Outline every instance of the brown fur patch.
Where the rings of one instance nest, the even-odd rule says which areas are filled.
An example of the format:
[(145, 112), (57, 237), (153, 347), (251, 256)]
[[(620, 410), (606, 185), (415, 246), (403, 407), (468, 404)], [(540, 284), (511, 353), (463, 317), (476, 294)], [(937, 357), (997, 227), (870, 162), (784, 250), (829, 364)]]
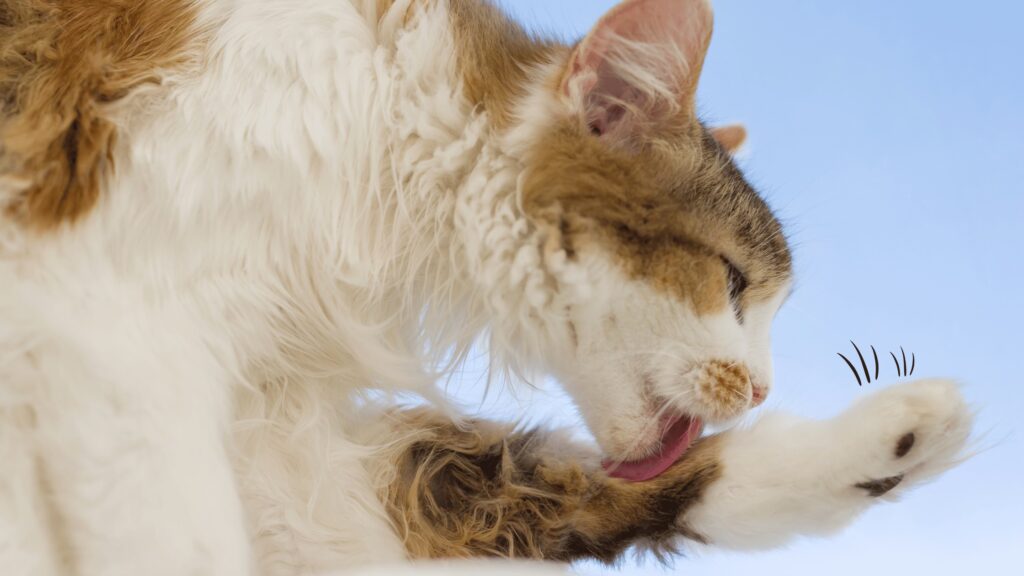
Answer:
[[(488, 112), (494, 127), (501, 128), (510, 124), (513, 102), (525, 92), (531, 67), (551, 60), (560, 51), (568, 55), (569, 47), (531, 35), (488, 0), (446, 0), (453, 36), (456, 46), (456, 59), (465, 95), (472, 104)], [(409, 0), (403, 19), (408, 23), (417, 11), (430, 6), (431, 0)], [(376, 0), (378, 19), (382, 19), (398, 4), (398, 0)]]
[(28, 183), (16, 197), (7, 201), (7, 209), (15, 218), (37, 228), (46, 228), (81, 217), (98, 201), (104, 175), (112, 169), (112, 150), (117, 136), (115, 127), (105, 113), (106, 105), (123, 98), (136, 87), (160, 81), (159, 71), (181, 64), (194, 31), (195, 7), (191, 0), (0, 0), (0, 174)]
[(681, 523), (682, 513), (700, 500), (705, 488), (720, 475), (715, 439), (707, 439), (694, 446), (686, 457), (657, 479), (643, 483), (632, 483), (610, 478), (577, 449), (539, 432), (513, 432), (510, 427), (479, 421), (464, 429), (424, 409), (399, 415), (408, 431), (419, 435), (397, 461), (399, 473), (395, 482), (385, 488), (384, 500), (412, 558), (453, 558), (477, 556), (571, 561), (590, 557), (611, 563), (631, 546), (644, 545), (658, 552), (672, 552), (672, 541), (679, 535), (700, 540), (700, 536)]
[(738, 304), (770, 298), (790, 276), (791, 260), (781, 227), (767, 206), (743, 178), (727, 154), (696, 120), (682, 120), (675, 127), (667, 125), (638, 153), (611, 147), (573, 120), (552, 127), (546, 138), (538, 145), (530, 164), (524, 187), (524, 207), (535, 220), (547, 223), (554, 233), (565, 229), (564, 221), (570, 222), (571, 243), (578, 252), (586, 245), (598, 245), (615, 255), (629, 275), (690, 302), (698, 313), (716, 312), (728, 305), (728, 270), (721, 259), (725, 257), (744, 273), (750, 285)]
[(457, 51), (457, 60), (464, 84), (465, 93), (471, 102), (489, 112), (493, 126), (500, 128), (510, 124), (512, 107), (518, 97), (523, 95), (528, 82), (530, 69), (540, 64), (552, 61), (557, 53), (569, 54), (567, 47), (531, 35), (497, 8), (485, 0), (448, 0)]

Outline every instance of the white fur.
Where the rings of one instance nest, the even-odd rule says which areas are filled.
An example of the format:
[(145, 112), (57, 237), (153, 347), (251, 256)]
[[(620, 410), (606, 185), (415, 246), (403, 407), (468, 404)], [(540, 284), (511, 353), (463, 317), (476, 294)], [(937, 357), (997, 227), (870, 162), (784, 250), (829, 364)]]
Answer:
[[(0, 574), (161, 575), (294, 574), (405, 560), (376, 493), (380, 481), (366, 467), (381, 447), (357, 434), (368, 391), (413, 392), (442, 401), (432, 384), (460, 362), (478, 337), (488, 338), (495, 365), (524, 375), (535, 369), (562, 370), (599, 438), (607, 422), (628, 428), (640, 422), (644, 383), (628, 361), (590, 387), (580, 385), (587, 371), (558, 364), (566, 354), (568, 305), (595, 357), (619, 340), (641, 345), (653, 318), (665, 322), (655, 347), (668, 357), (663, 369), (678, 368), (701, 342), (737, 359), (767, 358), (767, 318), (747, 337), (730, 318), (700, 319), (636, 283), (622, 282), (598, 254), (571, 263), (520, 210), (517, 193), (523, 152), (549, 115), (574, 112), (537, 88), (522, 105), (522, 123), (500, 141), (460, 93), (445, 3), (435, 2), (403, 31), (403, 1), (378, 23), (373, 0), (201, 0), (203, 25), (214, 31), (211, 42), (188, 69), (166, 77), (159, 91), (138, 94), (115, 109), (122, 134), (115, 165), (98, 208), (76, 226), (34, 237), (0, 219), (0, 484)], [(617, 332), (600, 323), (616, 301), (630, 320)], [(729, 465), (749, 457), (730, 442)], [(557, 72), (561, 62), (536, 70), (538, 80)], [(685, 394), (664, 378), (664, 395)], [(609, 397), (612, 382), (627, 392), (623, 398)], [(878, 459), (870, 452), (863, 461), (871, 472)], [(726, 507), (723, 518), (745, 512)]]
[(573, 321), (578, 345), (553, 362), (554, 369), (573, 397), (590, 429), (606, 452), (618, 458), (636, 458), (648, 455), (651, 448), (658, 446), (660, 433), (659, 416), (667, 410), (701, 417), (709, 422), (721, 424), (742, 413), (729, 414), (725, 419), (714, 411), (713, 403), (701, 397), (699, 369), (709, 360), (726, 360), (748, 367), (759, 386), (768, 389), (771, 385), (771, 367), (769, 343), (770, 324), (782, 298), (754, 306), (749, 320), (741, 324), (730, 308), (716, 314), (698, 315), (686, 304), (666, 297), (660, 292), (638, 281), (629, 279), (603, 255), (581, 251), (580, 260), (591, 277), (589, 297), (576, 302), (567, 314)]
[[(687, 513), (686, 522), (716, 546), (738, 549), (763, 549), (780, 546), (799, 535), (826, 536), (848, 525), (874, 502), (858, 484), (903, 475), (903, 481), (883, 498), (892, 500), (913, 486), (929, 480), (959, 463), (971, 432), (972, 416), (955, 383), (941, 380), (928, 380), (895, 386), (865, 398), (835, 419), (820, 421), (808, 420), (779, 413), (766, 415), (751, 428), (726, 432), (722, 455), (723, 477), (704, 494), (702, 503)], [(909, 432), (916, 437), (910, 452), (900, 459), (896, 454), (897, 443)]]
[[(446, 7), (438, 2), (401, 34), (402, 3), (378, 26), (373, 3), (326, 0), (204, 1), (203, 20), (217, 32), (192, 69), (164, 80), (169, 94), (151, 100), (146, 93), (118, 106), (123, 138), (102, 203), (75, 228), (31, 240), (6, 221), (0, 275), (2, 432), (25, 441), (3, 449), (12, 462), (36, 462), (5, 468), (1, 491), (56, 507), (58, 538), (49, 543), (35, 513), (16, 511), (4, 532), (26, 540), (0, 544), (4, 568), (49, 548), (54, 559), (67, 549), (79, 574), (246, 574), (256, 565), (265, 574), (283, 574), (404, 559), (363, 463), (375, 450), (345, 439), (361, 392), (375, 388), (432, 395), (435, 378), (460, 360), (488, 326), (495, 355), (509, 366), (534, 367), (542, 346), (527, 331), (544, 325), (527, 319), (549, 313), (551, 291), (538, 236), (516, 206), (517, 160), (504, 155), (488, 135), (486, 118), (473, 112), (458, 89)], [(35, 412), (31, 426), (18, 415)]]

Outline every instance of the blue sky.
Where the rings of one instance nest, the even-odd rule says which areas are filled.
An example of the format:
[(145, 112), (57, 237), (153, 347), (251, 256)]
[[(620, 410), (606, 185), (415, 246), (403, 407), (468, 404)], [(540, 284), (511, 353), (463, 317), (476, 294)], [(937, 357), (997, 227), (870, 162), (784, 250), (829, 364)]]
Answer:
[[(801, 541), (782, 551), (750, 555), (716, 553), (678, 561), (676, 572), (688, 574), (883, 575), (902, 573), (962, 576), (965, 572), (1024, 575), (1024, 441), (1019, 430), (1024, 404), (1024, 340), (1019, 332), (1024, 324), (1024, 62), (1024, 2), (985, 0), (975, 2), (864, 0), (854, 2), (717, 0), (715, 37), (706, 65), (700, 96), (701, 113), (710, 121), (743, 121), (752, 135), (741, 165), (786, 223), (795, 251), (799, 286), (775, 325), (776, 387), (766, 406), (813, 416), (833, 415), (867, 391), (893, 383), (892, 369), (882, 383), (859, 388), (835, 352), (848, 350), (851, 339), (887, 350), (904, 346), (918, 355), (917, 375), (954, 377), (964, 382), (966, 395), (977, 408), (984, 452), (933, 484), (914, 491), (899, 504), (880, 506), (833, 540)], [(582, 33), (615, 2), (609, 0), (504, 0), (503, 4), (531, 27), (571, 39)], [(572, 407), (554, 392), (492, 396), (478, 408), (488, 414), (539, 413), (560, 422), (575, 422)], [(624, 574), (668, 574), (658, 566), (626, 564)], [(606, 573), (604, 568), (585, 567), (586, 573)], [(467, 382), (465, 399), (475, 399)]]

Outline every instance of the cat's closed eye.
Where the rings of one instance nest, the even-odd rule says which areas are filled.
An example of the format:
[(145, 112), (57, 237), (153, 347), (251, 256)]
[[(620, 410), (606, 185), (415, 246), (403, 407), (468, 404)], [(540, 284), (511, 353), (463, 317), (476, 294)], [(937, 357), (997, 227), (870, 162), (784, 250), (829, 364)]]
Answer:
[(743, 323), (743, 312), (741, 304), (741, 299), (749, 284), (748, 280), (741, 270), (728, 258), (722, 257), (722, 261), (726, 268), (730, 303), (732, 306), (739, 322)]

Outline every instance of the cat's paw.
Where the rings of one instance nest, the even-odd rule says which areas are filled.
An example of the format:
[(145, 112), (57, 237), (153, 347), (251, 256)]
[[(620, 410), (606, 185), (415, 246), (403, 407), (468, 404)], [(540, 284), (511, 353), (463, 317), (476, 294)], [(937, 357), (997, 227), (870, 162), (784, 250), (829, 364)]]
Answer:
[(869, 497), (892, 496), (913, 485), (947, 470), (959, 463), (971, 432), (972, 414), (955, 383), (943, 380), (925, 380), (892, 387), (868, 398), (842, 416), (846, 441), (859, 443), (864, 454), (850, 463), (860, 468), (850, 487)]
[(701, 502), (686, 513), (685, 524), (712, 544), (737, 549), (762, 549), (782, 545), (796, 535), (828, 535), (840, 530), (881, 498), (889, 498), (960, 463), (971, 432), (972, 414), (955, 384), (947, 381), (929, 380), (894, 386), (866, 397), (837, 418), (822, 421), (808, 420), (777, 413), (766, 415), (749, 429), (740, 428), (724, 433), (718, 442), (721, 476), (706, 490)]

